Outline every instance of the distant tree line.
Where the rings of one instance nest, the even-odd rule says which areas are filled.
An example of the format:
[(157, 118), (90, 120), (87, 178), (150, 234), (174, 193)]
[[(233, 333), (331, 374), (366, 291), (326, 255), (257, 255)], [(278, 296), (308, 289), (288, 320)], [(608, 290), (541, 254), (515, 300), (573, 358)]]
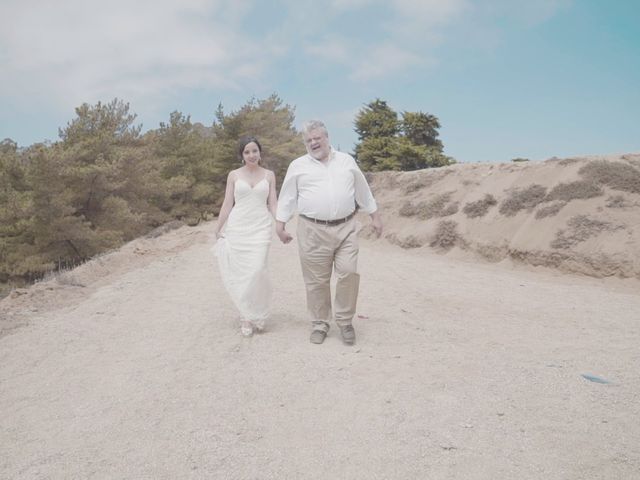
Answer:
[[(59, 130), (60, 141), (35, 144), (21, 149), (10, 138), (0, 142), (0, 288), (35, 281), (50, 271), (74, 266), (100, 253), (115, 248), (169, 221), (177, 219), (191, 225), (217, 215), (223, 198), (227, 172), (240, 166), (236, 150), (237, 141), (241, 136), (254, 135), (261, 139), (266, 167), (275, 171), (277, 179), (281, 182), (289, 162), (304, 152), (304, 146), (294, 126), (294, 110), (275, 94), (263, 100), (252, 99), (238, 110), (227, 114), (220, 104), (211, 127), (192, 123), (188, 115), (175, 111), (156, 129), (143, 134), (128, 104), (119, 99), (94, 105), (83, 104), (76, 109), (76, 117)], [(405, 112), (400, 122), (382, 100), (375, 100), (358, 114), (356, 129), (360, 140), (355, 153), (364, 170), (408, 170), (449, 164), (450, 160), (442, 154), (442, 144), (437, 138), (438, 120), (431, 115)]]

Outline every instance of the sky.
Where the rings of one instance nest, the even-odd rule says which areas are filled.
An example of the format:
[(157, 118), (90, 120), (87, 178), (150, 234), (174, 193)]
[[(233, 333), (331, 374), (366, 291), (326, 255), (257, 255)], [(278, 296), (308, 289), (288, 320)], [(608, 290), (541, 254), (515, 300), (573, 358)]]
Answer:
[(384, 100), (395, 111), (427, 112), (439, 118), (445, 153), (460, 162), (505, 162), (517, 157), (540, 161), (548, 158), (640, 152), (640, 0), (371, 0), (99, 0), (0, 0), (0, 139), (10, 138), (22, 146), (59, 139), (58, 130), (75, 118), (75, 108), (84, 103), (108, 102), (116, 98), (128, 102), (144, 132), (169, 121), (170, 112), (178, 111), (209, 127), (220, 103), (228, 114), (254, 98), (263, 99), (274, 93), (296, 110), (296, 129), (307, 119), (322, 119), (327, 125), (333, 146), (350, 153), (358, 139), (353, 127), (356, 114), (374, 99)]

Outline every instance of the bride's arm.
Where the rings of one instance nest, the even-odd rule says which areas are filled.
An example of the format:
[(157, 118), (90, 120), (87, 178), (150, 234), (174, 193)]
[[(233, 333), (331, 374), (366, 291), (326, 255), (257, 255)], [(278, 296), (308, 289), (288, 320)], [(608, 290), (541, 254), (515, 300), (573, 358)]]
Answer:
[(268, 173), (269, 193), (267, 201), (268, 209), (275, 220), (276, 215), (277, 205), (276, 180), (274, 172), (270, 171)]
[(229, 172), (227, 179), (226, 185), (225, 196), (218, 217), (218, 221), (214, 231), (216, 238), (219, 238), (221, 230), (223, 227), (233, 207), (234, 203), (234, 194), (235, 176), (233, 172)]

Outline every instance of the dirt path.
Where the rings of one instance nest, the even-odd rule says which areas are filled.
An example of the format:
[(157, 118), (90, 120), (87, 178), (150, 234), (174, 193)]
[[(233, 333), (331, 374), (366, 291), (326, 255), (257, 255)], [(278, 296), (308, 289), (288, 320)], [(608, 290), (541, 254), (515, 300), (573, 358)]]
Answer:
[[(176, 243), (141, 262), (134, 262), (68, 298), (69, 306), (47, 312), (40, 306), (30, 322), (0, 339), (0, 479), (399, 479), (640, 479), (640, 284), (636, 281), (606, 281), (452, 260), (423, 250), (404, 251), (380, 241), (363, 241), (361, 252), (362, 281), (356, 347), (342, 346), (334, 327), (323, 346), (309, 344), (304, 307), (304, 294), (295, 246), (272, 245), (271, 270), (276, 287), (273, 318), (266, 334), (243, 340), (237, 331), (234, 310), (224, 292), (207, 242), (210, 223), (192, 230), (184, 228), (147, 243), (151, 250), (157, 242)], [(610, 381), (608, 385), (586, 380), (581, 374), (595, 375)]]

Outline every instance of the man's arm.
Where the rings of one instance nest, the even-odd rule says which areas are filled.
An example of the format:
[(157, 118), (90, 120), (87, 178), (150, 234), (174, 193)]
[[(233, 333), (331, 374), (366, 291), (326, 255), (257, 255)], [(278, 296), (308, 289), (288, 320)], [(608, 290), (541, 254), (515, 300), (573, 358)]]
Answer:
[(381, 217), (378, 210), (376, 210), (376, 211), (370, 214), (370, 215), (372, 222), (371, 224), (378, 238), (381, 236), (383, 230), (383, 226)]
[(288, 168), (280, 190), (276, 214), (276, 233), (282, 242), (286, 244), (290, 242), (293, 237), (285, 229), (286, 224), (294, 214), (297, 202), (297, 193), (296, 177), (294, 173), (295, 166), (293, 162)]
[(276, 232), (281, 241), (285, 244), (289, 243), (292, 239), (292, 235), (285, 230), (285, 222), (277, 220), (276, 221)]
[(370, 215), (372, 222), (371, 224), (375, 231), (377, 238), (381, 236), (383, 228), (382, 220), (377, 205), (367, 181), (364, 175), (353, 158), (351, 156), (351, 168), (353, 172), (354, 178), (355, 199), (358, 206), (362, 211)]

